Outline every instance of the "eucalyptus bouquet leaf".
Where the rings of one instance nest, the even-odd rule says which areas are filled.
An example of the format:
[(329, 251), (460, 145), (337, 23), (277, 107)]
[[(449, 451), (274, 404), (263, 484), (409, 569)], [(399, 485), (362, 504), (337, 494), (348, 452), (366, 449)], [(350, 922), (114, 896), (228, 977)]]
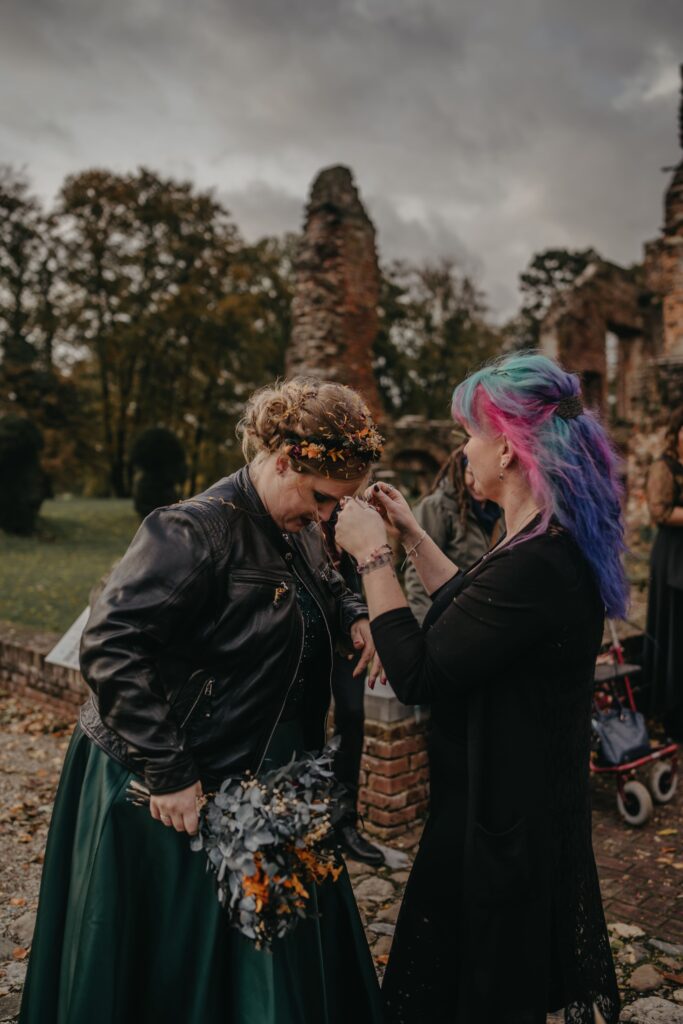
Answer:
[[(334, 839), (335, 825), (344, 812), (342, 805), (343, 791), (336, 781), (332, 767), (335, 748), (329, 745), (319, 756), (308, 755), (262, 774), (225, 779), (217, 793), (208, 796), (200, 812), (199, 832), (191, 840), (192, 850), (205, 852), (208, 867), (215, 875), (218, 900), (227, 912), (231, 924), (259, 948), (270, 948), (274, 940), (288, 935), (300, 920), (313, 916), (311, 897), (313, 887), (329, 878), (336, 881), (344, 867)], [(148, 802), (149, 795), (137, 782), (129, 790), (130, 799), (137, 803)]]

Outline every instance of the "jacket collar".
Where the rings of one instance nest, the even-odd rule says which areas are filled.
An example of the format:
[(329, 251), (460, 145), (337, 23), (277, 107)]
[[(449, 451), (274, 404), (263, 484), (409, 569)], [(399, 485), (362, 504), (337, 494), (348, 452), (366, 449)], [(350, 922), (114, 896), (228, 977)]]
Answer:
[(249, 516), (253, 524), (269, 541), (282, 557), (289, 561), (293, 551), (297, 556), (306, 574), (310, 575), (310, 568), (306, 555), (305, 530), (303, 536), (296, 534), (289, 534), (287, 539), (270, 515), (257, 492), (253, 482), (247, 465), (221, 481), (209, 490), (217, 496), (232, 494), (238, 496), (239, 508)]
[(233, 475), (234, 483), (248, 512), (252, 512), (254, 523), (267, 537), (280, 554), (284, 556), (288, 552), (292, 551), (285, 539), (281, 530), (274, 521), (263, 503), (252, 481), (248, 465), (245, 465)]

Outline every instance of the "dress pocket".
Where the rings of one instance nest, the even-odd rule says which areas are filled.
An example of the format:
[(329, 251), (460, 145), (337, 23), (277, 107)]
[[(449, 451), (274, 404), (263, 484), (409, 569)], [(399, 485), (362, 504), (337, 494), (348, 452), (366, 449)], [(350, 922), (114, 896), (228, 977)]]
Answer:
[(528, 891), (531, 879), (530, 850), (527, 818), (522, 818), (510, 828), (502, 832), (490, 832), (479, 823), (474, 825), (472, 868), (472, 891), (475, 901), (481, 905), (497, 904), (517, 901), (524, 898)]

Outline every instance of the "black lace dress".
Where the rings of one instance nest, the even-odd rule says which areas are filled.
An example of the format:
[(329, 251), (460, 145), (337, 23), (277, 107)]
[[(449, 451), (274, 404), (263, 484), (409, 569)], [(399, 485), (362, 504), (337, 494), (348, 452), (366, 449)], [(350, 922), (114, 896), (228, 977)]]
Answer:
[(651, 551), (647, 622), (644, 651), (645, 670), (650, 689), (650, 705), (649, 710), (661, 716), (666, 729), (673, 739), (683, 743), (683, 596), (683, 527), (668, 525), (668, 518), (672, 510), (683, 507), (683, 464), (666, 454), (652, 465), (648, 480), (647, 494), (650, 511), (657, 528), (657, 535)]
[(588, 765), (593, 668), (602, 633), (603, 609), (591, 571), (569, 536), (554, 526), (548, 533), (494, 551), (465, 576), (459, 574), (437, 593), (422, 632), (409, 609), (395, 609), (372, 621), (373, 637), (392, 686), (404, 703), (432, 705), (430, 745), (431, 802), (429, 815), (400, 913), (383, 989), (387, 1024), (545, 1024), (546, 1012), (563, 1008), (570, 1024), (594, 1024), (593, 1007), (597, 1005), (608, 1024), (618, 1021), (619, 999), (592, 848)]

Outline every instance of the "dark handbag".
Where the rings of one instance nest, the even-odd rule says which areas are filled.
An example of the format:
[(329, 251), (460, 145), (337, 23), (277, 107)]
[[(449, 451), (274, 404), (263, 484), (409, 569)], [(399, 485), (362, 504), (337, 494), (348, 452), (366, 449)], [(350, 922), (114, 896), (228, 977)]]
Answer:
[(603, 763), (617, 766), (637, 759), (650, 753), (650, 742), (644, 717), (640, 712), (626, 708), (617, 700), (609, 710), (602, 712), (593, 712), (592, 727), (600, 742), (600, 759)]

